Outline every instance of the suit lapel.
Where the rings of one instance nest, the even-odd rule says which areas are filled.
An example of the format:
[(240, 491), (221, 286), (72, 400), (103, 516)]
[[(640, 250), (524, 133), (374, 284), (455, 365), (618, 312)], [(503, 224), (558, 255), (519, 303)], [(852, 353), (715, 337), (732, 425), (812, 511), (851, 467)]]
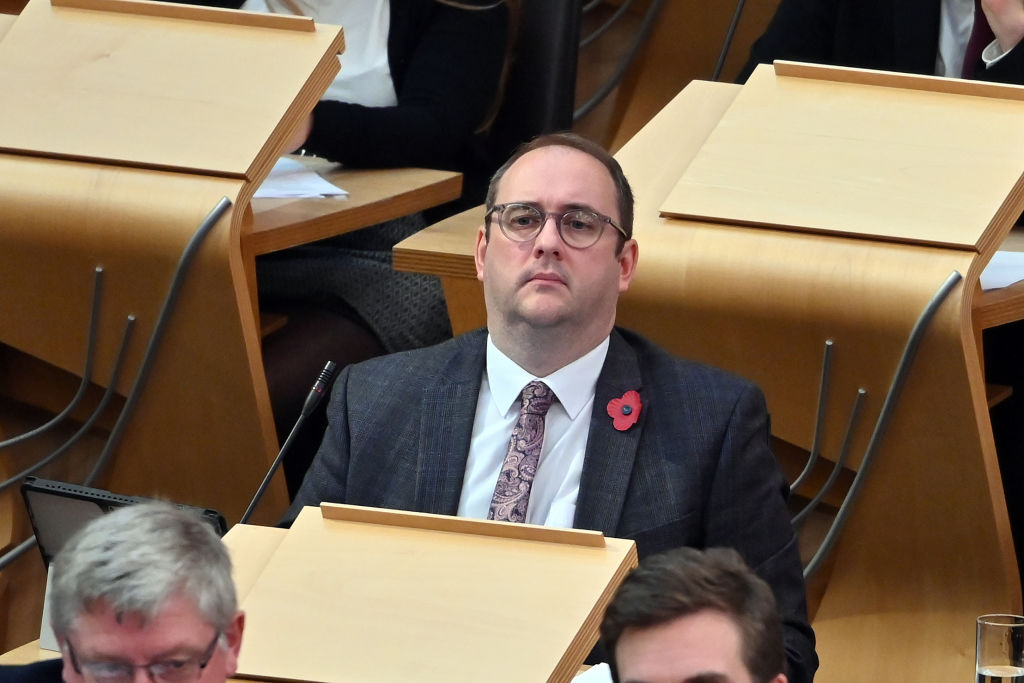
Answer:
[(438, 514), (456, 515), (469, 449), (485, 357), (486, 330), (466, 335), (437, 382), (423, 389), (420, 424), (419, 456), (417, 474), (415, 510)]
[[(596, 386), (594, 404), (576, 508), (574, 527), (601, 531), (606, 535), (614, 535), (618, 527), (647, 413), (646, 397), (643, 390), (639, 363), (635, 352), (617, 331), (613, 329), (607, 356)], [(624, 432), (616, 430), (607, 411), (607, 403), (614, 398), (619, 398), (630, 389), (641, 394), (642, 408), (638, 422)]]
[(893, 70), (930, 75), (935, 72), (935, 61), (938, 49), (938, 40), (941, 0), (899, 0), (892, 3), (893, 11), (893, 34), (895, 43), (892, 47), (894, 57)]

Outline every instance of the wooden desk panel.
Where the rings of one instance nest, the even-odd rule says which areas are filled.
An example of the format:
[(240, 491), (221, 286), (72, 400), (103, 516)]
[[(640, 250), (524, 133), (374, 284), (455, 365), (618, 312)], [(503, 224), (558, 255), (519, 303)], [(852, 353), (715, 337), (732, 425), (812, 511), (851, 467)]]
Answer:
[(315, 241), (417, 212), (458, 198), (461, 193), (461, 174), (455, 172), (414, 168), (361, 170), (344, 169), (323, 160), (310, 162), (311, 169), (319, 172), (329, 181), (350, 193), (347, 198), (313, 198), (291, 199), (262, 198), (251, 201), (254, 213), (251, 227), (243, 235), (243, 248), (257, 255)]
[(0, 41), (2, 39), (12, 26), (17, 17), (17, 15), (4, 14), (0, 13)]
[[(1020, 317), (1024, 284), (976, 296), (977, 282), (985, 257), (972, 249), (925, 247), (661, 218), (657, 209), (740, 87), (694, 82), (617, 155), (636, 192), (636, 236), (640, 245), (639, 272), (619, 305), (619, 323), (644, 333), (676, 354), (719, 365), (756, 380), (766, 392), (776, 435), (805, 448), (810, 447), (824, 340), (834, 337), (836, 348), (822, 449), (825, 458), (835, 458), (856, 387), (870, 388), (864, 414), (853, 434), (854, 465), (860, 460), (893, 375), (897, 357), (920, 310), (954, 269), (965, 277), (941, 307), (923, 339), (864, 486), (833, 556), (835, 564), (815, 619), (823, 683), (888, 679), (896, 662), (915, 662), (901, 677), (914, 681), (960, 681), (973, 675), (973, 617), (990, 610), (1020, 610), (1020, 587), (990, 426), (974, 327)], [(482, 292), (473, 269), (472, 246), (478, 221), (470, 211), (407, 239), (395, 248), (395, 267), (436, 273), (462, 295), (451, 315), (461, 331), (485, 322)]]

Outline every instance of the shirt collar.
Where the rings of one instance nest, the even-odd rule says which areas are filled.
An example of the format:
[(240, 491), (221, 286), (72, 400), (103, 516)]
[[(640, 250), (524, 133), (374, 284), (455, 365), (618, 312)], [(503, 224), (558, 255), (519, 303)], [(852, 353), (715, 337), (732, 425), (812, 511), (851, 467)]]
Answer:
[(545, 377), (536, 377), (519, 366), (496, 347), (489, 333), (487, 338), (485, 371), (495, 409), (504, 416), (513, 408), (526, 384), (535, 379), (543, 380), (552, 390), (571, 419), (575, 419), (594, 397), (597, 380), (605, 361), (609, 345), (609, 337), (605, 337), (596, 347), (581, 357)]

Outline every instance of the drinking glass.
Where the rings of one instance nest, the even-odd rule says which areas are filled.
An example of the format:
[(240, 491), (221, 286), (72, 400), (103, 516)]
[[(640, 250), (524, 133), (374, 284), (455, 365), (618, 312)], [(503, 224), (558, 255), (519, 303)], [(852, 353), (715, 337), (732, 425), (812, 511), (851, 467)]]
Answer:
[(977, 617), (976, 661), (977, 683), (1024, 683), (1024, 617), (1004, 614), (990, 614)]

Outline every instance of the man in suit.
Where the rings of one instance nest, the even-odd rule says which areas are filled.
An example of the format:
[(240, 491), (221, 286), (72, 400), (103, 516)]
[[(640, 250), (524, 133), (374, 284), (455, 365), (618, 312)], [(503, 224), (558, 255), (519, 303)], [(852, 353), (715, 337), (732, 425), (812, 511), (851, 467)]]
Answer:
[(617, 162), (600, 147), (572, 134), (546, 135), (521, 148), (496, 174), (488, 193), (486, 218), (476, 241), (476, 269), (484, 288), (489, 326), (434, 347), (383, 357), (347, 368), (337, 380), (327, 412), (330, 426), (286, 520), (294, 518), (300, 507), (326, 501), (597, 530), (607, 535), (635, 539), (641, 557), (678, 546), (734, 546), (774, 590), (783, 614), (791, 681), (811, 681), (817, 665), (813, 634), (807, 621), (801, 565), (786, 506), (787, 486), (768, 447), (769, 429), (763, 396), (753, 384), (713, 368), (673, 357), (636, 334), (613, 327), (618, 299), (635, 274), (639, 248), (632, 236), (633, 194)]
[[(976, 14), (974, 0), (782, 0), (765, 32), (753, 45), (749, 61), (737, 79), (744, 83), (757, 64), (783, 59), (843, 66), (1024, 84), (1024, 48), (1018, 47), (1024, 32), (1024, 2), (1020, 0), (981, 0), (979, 8), (989, 31), (973, 51), (968, 49)], [(987, 27), (979, 25), (979, 32)]]
[(601, 637), (608, 653), (612, 680), (652, 683), (690, 681), (720, 681), (730, 683), (786, 683), (785, 658), (780, 620), (770, 587), (752, 572), (733, 549), (715, 548), (702, 551), (691, 548), (680, 548), (646, 558), (621, 584), (608, 607), (601, 623)]
[(69, 540), (54, 559), (50, 589), (51, 623), (63, 657), (22, 667), (0, 667), (0, 681), (38, 683), (45, 681), (127, 683), (141, 679), (166, 682), (222, 683), (235, 673), (244, 623), (243, 613), (239, 613), (228, 551), (207, 522), (165, 503), (155, 502), (123, 507), (90, 522)]

